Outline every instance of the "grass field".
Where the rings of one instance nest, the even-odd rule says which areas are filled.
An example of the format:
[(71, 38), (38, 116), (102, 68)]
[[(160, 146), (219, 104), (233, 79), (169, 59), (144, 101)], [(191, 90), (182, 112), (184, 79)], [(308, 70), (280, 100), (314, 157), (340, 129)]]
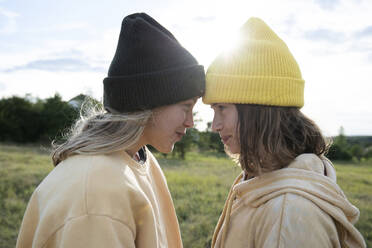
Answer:
[[(231, 183), (235, 177), (239, 173), (239, 169), (225, 156), (217, 157), (212, 154), (189, 153), (185, 161), (157, 156), (167, 178), (169, 187), (173, 197), (181, 228), (182, 236), (185, 248), (201, 248), (208, 247), (214, 227), (217, 221)], [(35, 187), (47, 174), (53, 168), (48, 153), (44, 150), (34, 146), (17, 147), (17, 146), (0, 144), (0, 248), (7, 248), (14, 247), (18, 231), (27, 202)], [(356, 225), (366, 240), (368, 247), (372, 247), (372, 164), (358, 164), (336, 163), (336, 168), (338, 175), (338, 182), (351, 202), (359, 208), (361, 212), (360, 219)]]

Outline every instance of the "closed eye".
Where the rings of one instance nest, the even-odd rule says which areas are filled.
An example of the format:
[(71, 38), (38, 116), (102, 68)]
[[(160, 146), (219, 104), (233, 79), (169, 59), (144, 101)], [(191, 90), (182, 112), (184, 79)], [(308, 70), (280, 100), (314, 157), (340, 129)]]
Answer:
[(193, 106), (193, 104), (184, 104), (183, 106), (185, 111), (187, 112), (191, 110)]
[(220, 104), (212, 104), (211, 108), (215, 110), (216, 112), (216, 110), (221, 111), (223, 111), (225, 108), (226, 107)]

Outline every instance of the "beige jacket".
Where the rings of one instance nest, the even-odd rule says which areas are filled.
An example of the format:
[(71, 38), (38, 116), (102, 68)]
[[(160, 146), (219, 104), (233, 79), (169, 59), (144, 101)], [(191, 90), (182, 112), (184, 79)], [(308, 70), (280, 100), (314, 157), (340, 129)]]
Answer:
[(41, 183), (36, 189), (31, 198), (24, 216), (16, 247), (21, 248), (64, 247), (73, 248), (77, 247), (88, 248), (100, 247), (150, 248), (161, 248), (165, 247), (178, 248), (182, 246), (179, 227), (172, 200), (163, 173), (153, 155), (147, 150), (147, 162), (142, 165), (136, 162), (125, 152), (116, 152), (109, 155), (86, 156), (80, 155), (73, 156), (60, 163)]
[(353, 225), (359, 217), (359, 210), (349, 202), (343, 192), (337, 184), (335, 171), (331, 163), (325, 158), (321, 159), (313, 154), (301, 154), (286, 168), (272, 172), (242, 182), (242, 174), (236, 179), (231, 189), (222, 214), (216, 227), (212, 242), (212, 247), (242, 248), (251, 247), (263, 248), (300, 247), (304, 248), (325, 247), (366, 247), (363, 237)]

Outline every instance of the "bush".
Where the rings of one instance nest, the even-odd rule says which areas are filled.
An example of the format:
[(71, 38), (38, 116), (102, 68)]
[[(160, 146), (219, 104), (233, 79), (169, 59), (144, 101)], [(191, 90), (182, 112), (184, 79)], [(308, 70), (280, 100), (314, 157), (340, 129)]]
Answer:
[(43, 128), (40, 120), (41, 116), (40, 110), (29, 99), (25, 98), (15, 97), (0, 100), (0, 140), (4, 141), (25, 142), (33, 142), (38, 140), (41, 132)]
[(19, 143), (26, 143), (42, 141), (50, 141), (61, 136), (61, 132), (70, 126), (78, 116), (79, 111), (67, 102), (63, 101), (60, 95), (56, 94), (55, 96), (43, 100), (37, 99), (32, 99), (31, 97), (27, 96), (23, 98), (15, 96), (8, 98), (0, 99), (0, 141), (14, 142)]
[(327, 154), (327, 157), (332, 160), (343, 160), (350, 161), (352, 158), (352, 156), (350, 152), (341, 146), (339, 144), (335, 143), (330, 148)]

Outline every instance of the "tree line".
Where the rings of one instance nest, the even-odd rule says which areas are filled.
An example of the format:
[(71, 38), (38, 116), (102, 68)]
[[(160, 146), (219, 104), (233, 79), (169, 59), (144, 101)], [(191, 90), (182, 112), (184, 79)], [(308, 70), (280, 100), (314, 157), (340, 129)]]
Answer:
[[(59, 94), (55, 94), (54, 96), (44, 99), (35, 98), (30, 95), (24, 97), (14, 96), (0, 99), (0, 142), (29, 143), (42, 143), (47, 144), (54, 140), (61, 141), (65, 138), (63, 134), (68, 133), (69, 129), (80, 116), (80, 109), (87, 96), (81, 94), (67, 101), (63, 101)], [(198, 149), (202, 151), (214, 151), (222, 153), (224, 149), (223, 145), (220, 140), (219, 135), (208, 130), (203, 132), (199, 131), (195, 128), (191, 128), (187, 132), (183, 139), (175, 145), (174, 154), (180, 158), (184, 159), (187, 152), (193, 149)], [(89, 97), (95, 104), (100, 104), (98, 101)]]
[[(14, 96), (0, 99), (0, 142), (31, 143), (49, 143), (54, 140), (60, 141), (63, 140), (63, 136), (79, 117), (80, 113), (80, 108), (87, 96), (81, 94), (68, 101), (63, 101), (59, 94), (53, 95), (55, 96), (44, 99), (35, 98), (30, 95), (23, 97)], [(345, 136), (342, 127), (338, 136), (332, 137), (333, 143), (327, 155), (331, 160), (343, 160), (348, 161), (353, 160), (360, 161), (372, 159), (372, 136)], [(207, 129), (203, 131), (193, 128), (188, 129), (187, 133), (180, 142), (176, 143), (173, 155), (184, 159), (187, 152), (193, 150), (205, 152), (208, 151), (220, 153), (224, 153), (224, 147), (218, 134), (211, 131), (211, 123), (208, 123)], [(96, 103), (99, 104), (98, 100), (90, 99)]]
[(52, 97), (44, 99), (34, 98), (29, 95), (22, 97), (15, 96), (7, 98), (0, 99), (0, 141), (21, 143), (42, 142), (48, 142), (61, 137), (61, 131), (72, 125), (74, 121), (79, 115), (79, 111), (71, 104), (62, 100), (61, 96), (56, 94)]
[(332, 146), (330, 148), (327, 154), (327, 157), (334, 160), (338, 160), (351, 161), (349, 160), (359, 161), (372, 160), (372, 136), (345, 136), (343, 127), (341, 127), (338, 136), (334, 137), (333, 138)]

